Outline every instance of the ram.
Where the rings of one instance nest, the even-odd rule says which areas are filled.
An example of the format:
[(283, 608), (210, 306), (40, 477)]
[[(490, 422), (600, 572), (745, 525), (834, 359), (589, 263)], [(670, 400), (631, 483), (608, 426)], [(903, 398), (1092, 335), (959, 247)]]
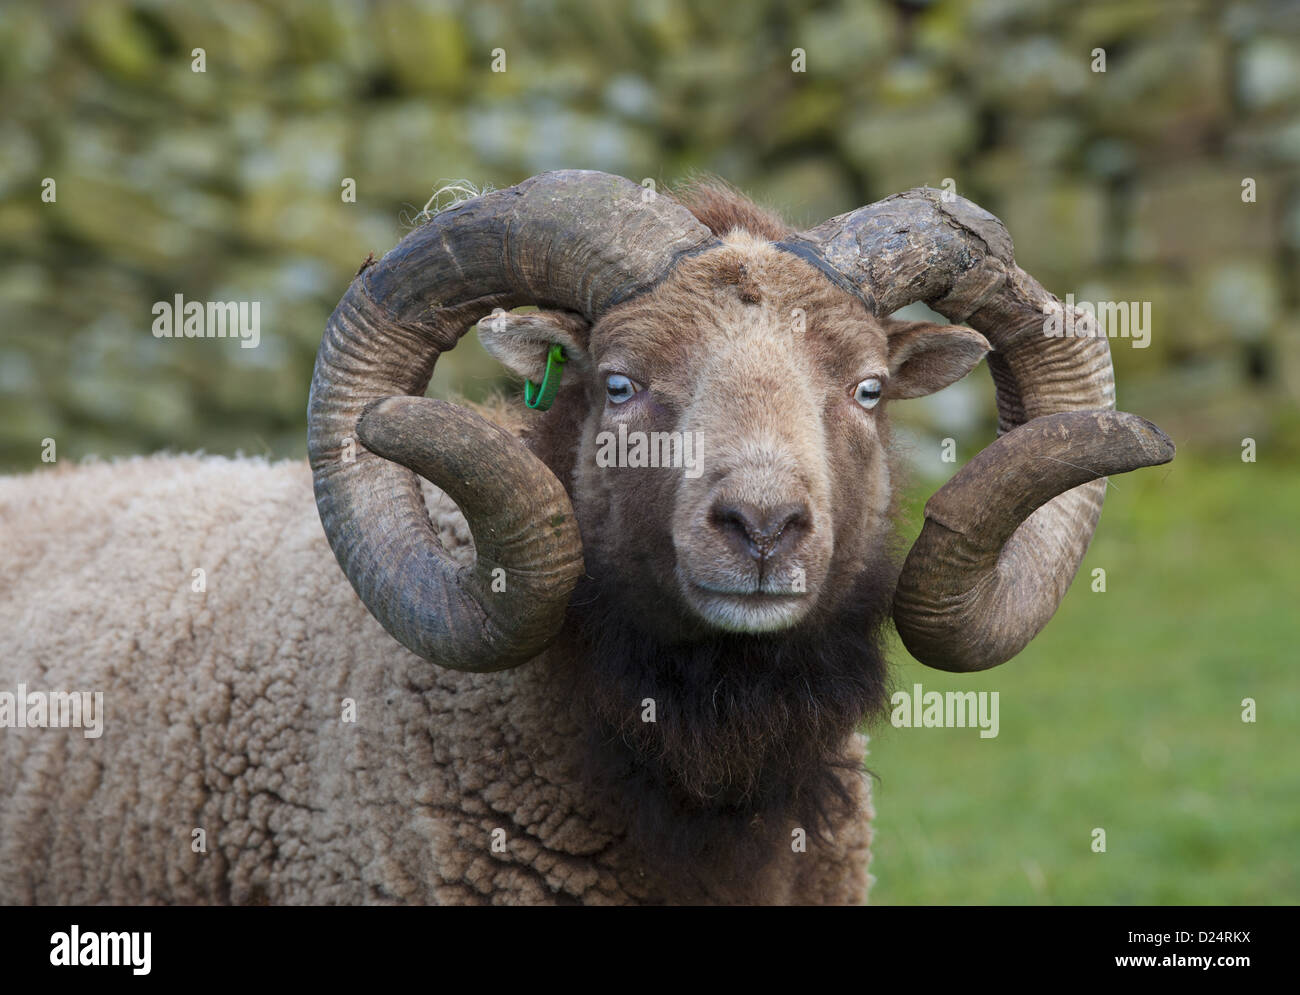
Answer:
[[(888, 706), (881, 633), (890, 620), (918, 659), (942, 670), (977, 671), (1010, 659), (1036, 635), (1062, 600), (1098, 521), (1107, 475), (1172, 459), (1170, 441), (1143, 419), (1117, 412), (1106, 339), (1044, 336), (1044, 315), (1056, 301), (1015, 264), (1005, 228), (976, 205), (926, 189), (895, 196), (799, 233), (717, 184), (647, 199), (638, 185), (606, 174), (564, 170), (474, 198), (435, 215), (358, 274), (327, 324), (310, 391), (307, 465), (190, 457), (134, 459), (1, 482), (0, 688), (103, 692), (102, 737), (62, 728), (0, 731), (0, 902), (844, 903), (866, 899), (871, 812), (859, 725)], [(964, 376), (986, 353), (996, 389), (1001, 434), (928, 502), (923, 530), (901, 565), (891, 551), (895, 527), (887, 409), (893, 401), (934, 392)], [(527, 379), (527, 405), (483, 413), (423, 396), (436, 362), (476, 322), (487, 349)], [(657, 432), (682, 438), (657, 468), (627, 454)], [(922, 300), (958, 325), (903, 322), (888, 316)]]

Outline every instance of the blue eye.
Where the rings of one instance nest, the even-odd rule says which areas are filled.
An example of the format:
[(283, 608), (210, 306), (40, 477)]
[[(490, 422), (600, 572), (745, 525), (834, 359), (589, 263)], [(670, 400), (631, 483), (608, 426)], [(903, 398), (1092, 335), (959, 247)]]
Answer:
[(636, 385), (627, 377), (621, 374), (614, 373), (606, 376), (606, 388), (608, 400), (616, 404), (621, 404), (632, 398), (637, 391)]
[(865, 379), (858, 384), (854, 393), (854, 397), (858, 404), (865, 409), (874, 408), (881, 398), (883, 385), (879, 379), (874, 377)]

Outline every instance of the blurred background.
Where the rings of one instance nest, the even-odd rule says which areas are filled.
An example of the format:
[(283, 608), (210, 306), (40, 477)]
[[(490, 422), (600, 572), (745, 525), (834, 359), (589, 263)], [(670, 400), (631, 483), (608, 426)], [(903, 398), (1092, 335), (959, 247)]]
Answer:
[[(0, 13), (0, 472), (39, 470), (44, 438), (57, 440), (59, 461), (173, 450), (303, 457), (307, 384), (323, 324), (362, 260), (399, 241), (435, 190), (457, 180), (504, 188), (546, 168), (590, 167), (668, 186), (700, 171), (716, 173), (804, 226), (913, 186), (950, 184), (1007, 222), (1021, 264), (1060, 297), (1151, 303), (1149, 347), (1112, 340), (1120, 407), (1156, 420), (1180, 447), (1174, 465), (1114, 479), (1096, 541), (1056, 620), (1014, 663), (973, 679), (922, 669), (896, 646), (900, 688), (1000, 690), (1001, 735), (986, 741), (971, 730), (872, 729), (878, 813), (873, 900), (882, 903), (1300, 903), (1300, 710), (1297, 525), (1300, 485), (1300, 5), (1288, 0), (1046, 0), (688, 3), (684, 0), (477, 2), (6, 2)], [(992, 388), (984, 366), (935, 398), (894, 407), (913, 469), (902, 532), (915, 534), (925, 496), (993, 436)], [(152, 306), (174, 298), (260, 301), (261, 344), (154, 338)], [(441, 362), (431, 393), (478, 396), (505, 383), (472, 335)], [(940, 460), (943, 438), (956, 441), (957, 463)], [(1107, 852), (1092, 851), (1093, 829), (1107, 829)], [(1257, 702), (1257, 722), (1242, 722), (1243, 698)]]

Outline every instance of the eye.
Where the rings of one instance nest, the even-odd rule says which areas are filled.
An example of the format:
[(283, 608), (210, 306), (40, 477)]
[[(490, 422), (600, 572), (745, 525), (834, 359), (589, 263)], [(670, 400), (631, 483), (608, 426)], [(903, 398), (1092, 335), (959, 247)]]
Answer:
[(606, 376), (606, 390), (608, 399), (614, 404), (621, 404), (631, 399), (638, 389), (634, 383), (626, 376), (616, 373), (612, 373)]
[(854, 399), (862, 407), (868, 410), (876, 406), (882, 396), (882, 383), (880, 379), (872, 377), (865, 379), (858, 384), (854, 392)]

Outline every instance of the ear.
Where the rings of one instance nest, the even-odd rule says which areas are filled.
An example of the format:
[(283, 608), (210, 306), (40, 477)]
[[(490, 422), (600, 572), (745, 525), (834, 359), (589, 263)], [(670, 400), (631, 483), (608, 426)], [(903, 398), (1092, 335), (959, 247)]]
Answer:
[(518, 376), (538, 383), (542, 380), (550, 347), (554, 344), (560, 344), (566, 353), (566, 364), (575, 369), (585, 369), (587, 365), (586, 347), (590, 325), (586, 318), (574, 312), (562, 311), (539, 311), (521, 314), (501, 311), (480, 320), (478, 327), (479, 339), (485, 350)]
[(992, 347), (979, 332), (962, 326), (892, 320), (884, 323), (887, 337), (890, 374), (885, 394), (886, 399), (899, 399), (919, 397), (936, 392), (964, 377)]

